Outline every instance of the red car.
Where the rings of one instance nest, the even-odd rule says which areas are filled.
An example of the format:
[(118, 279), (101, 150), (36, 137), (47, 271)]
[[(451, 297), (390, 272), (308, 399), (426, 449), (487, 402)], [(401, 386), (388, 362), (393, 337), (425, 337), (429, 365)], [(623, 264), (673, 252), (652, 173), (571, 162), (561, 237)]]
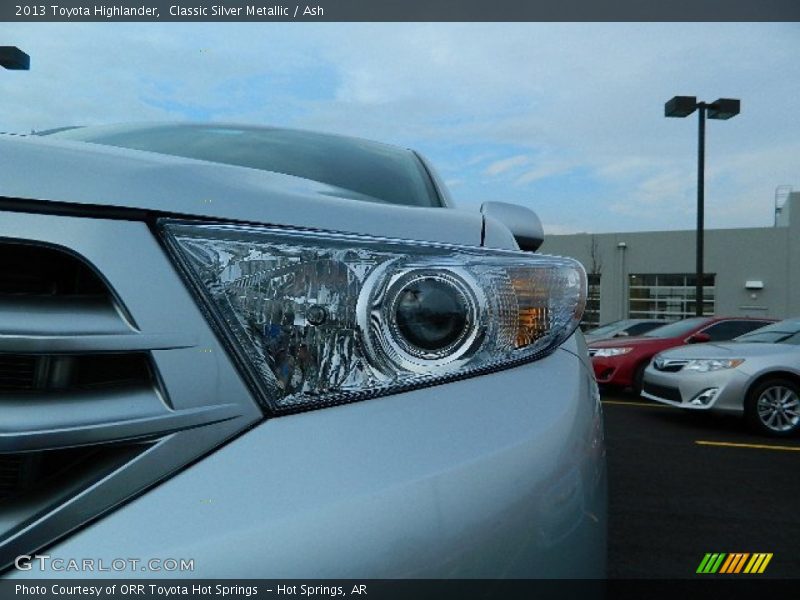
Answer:
[(636, 393), (640, 392), (644, 370), (655, 354), (668, 349), (686, 344), (729, 340), (771, 323), (775, 319), (762, 319), (731, 317), (694, 317), (674, 322), (655, 329), (642, 336), (600, 341), (589, 344), (589, 351), (596, 379), (599, 385), (622, 387), (632, 387)]

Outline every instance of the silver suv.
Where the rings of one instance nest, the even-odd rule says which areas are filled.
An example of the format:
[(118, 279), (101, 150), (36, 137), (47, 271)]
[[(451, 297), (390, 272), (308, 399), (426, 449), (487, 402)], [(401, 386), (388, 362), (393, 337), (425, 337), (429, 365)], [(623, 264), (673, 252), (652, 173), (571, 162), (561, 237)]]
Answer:
[(606, 482), (600, 403), (582, 338), (575, 332), (585, 303), (585, 273), (576, 261), (533, 253), (543, 237), (535, 215), (519, 207), (487, 202), (482, 214), (457, 211), (431, 166), (412, 151), (353, 138), (245, 125), (160, 124), (72, 128), (26, 136), (0, 135), (0, 492), (0, 563), (7, 577), (153, 576), (314, 578), (604, 577), (606, 551)]

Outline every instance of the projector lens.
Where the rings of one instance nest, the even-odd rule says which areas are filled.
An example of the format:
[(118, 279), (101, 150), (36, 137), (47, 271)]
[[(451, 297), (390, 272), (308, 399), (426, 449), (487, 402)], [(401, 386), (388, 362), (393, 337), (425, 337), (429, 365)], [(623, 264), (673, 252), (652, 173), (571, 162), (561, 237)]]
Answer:
[(464, 336), (468, 327), (469, 308), (463, 294), (452, 284), (446, 281), (429, 277), (425, 277), (408, 282), (397, 294), (394, 310), (394, 320), (398, 332), (411, 351), (417, 350), (423, 353), (438, 353), (446, 350), (459, 342)]

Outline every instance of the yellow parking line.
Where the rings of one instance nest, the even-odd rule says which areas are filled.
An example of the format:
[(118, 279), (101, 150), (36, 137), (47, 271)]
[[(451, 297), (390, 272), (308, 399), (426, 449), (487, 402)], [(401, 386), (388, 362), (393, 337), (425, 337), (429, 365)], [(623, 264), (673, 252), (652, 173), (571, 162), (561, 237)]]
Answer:
[(658, 408), (671, 408), (667, 405), (657, 403), (624, 401), (606, 400), (601, 400), (601, 404), (623, 405), (638, 406)]
[(796, 451), (800, 452), (800, 446), (786, 446), (776, 445), (754, 444), (743, 443), (723, 442), (696, 440), (695, 442), (697, 445), (744, 448), (786, 451)]

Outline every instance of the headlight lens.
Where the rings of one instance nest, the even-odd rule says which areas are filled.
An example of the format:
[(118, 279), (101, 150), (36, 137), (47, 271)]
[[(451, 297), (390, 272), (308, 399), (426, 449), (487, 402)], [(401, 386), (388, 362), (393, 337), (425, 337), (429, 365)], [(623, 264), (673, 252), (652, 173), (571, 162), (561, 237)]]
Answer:
[(623, 355), (629, 353), (634, 349), (631, 347), (620, 347), (618, 348), (603, 348), (597, 349), (593, 356), (598, 357), (611, 357)]
[(452, 356), (467, 346), (474, 339), (478, 321), (479, 303), (471, 286), (454, 271), (437, 272), (414, 269), (405, 273), (389, 286), (379, 308), (379, 318), (384, 325), (382, 334), (386, 343), (397, 345), (397, 350), (424, 360), (435, 360), (439, 358)]
[(743, 363), (745, 359), (696, 359), (688, 362), (683, 368), (684, 371), (707, 372), (735, 368)]
[(474, 321), (474, 304), (462, 290), (447, 278), (430, 275), (419, 275), (404, 283), (399, 291), (396, 291), (389, 309), (389, 318), (397, 329), (398, 337), (406, 342), (412, 351), (424, 356), (439, 352), (446, 352), (464, 338), (470, 327), (470, 321)]
[(258, 227), (167, 222), (161, 223), (167, 244), (263, 402), (275, 412), (295, 411), (363, 399), (508, 367), (543, 356), (556, 348), (574, 331), (582, 315), (585, 299), (585, 272), (574, 260), (517, 252)]

